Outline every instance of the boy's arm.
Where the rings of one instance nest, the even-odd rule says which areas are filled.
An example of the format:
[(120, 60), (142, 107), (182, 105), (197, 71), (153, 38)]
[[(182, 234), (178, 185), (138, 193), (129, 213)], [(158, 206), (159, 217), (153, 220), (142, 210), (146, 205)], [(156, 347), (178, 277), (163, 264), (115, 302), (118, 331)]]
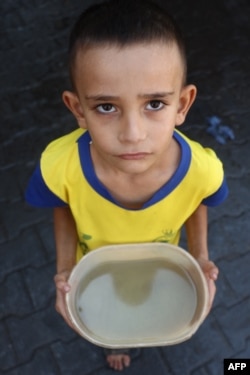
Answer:
[(210, 297), (209, 310), (211, 308), (214, 298), (216, 292), (215, 281), (217, 279), (219, 271), (213, 262), (209, 260), (209, 257), (207, 241), (207, 207), (201, 204), (192, 215), (188, 219), (185, 224), (187, 236), (188, 248), (191, 255), (197, 260), (201, 267), (207, 279)]
[(56, 263), (57, 273), (54, 278), (56, 286), (56, 303), (55, 307), (58, 312), (63, 316), (68, 325), (72, 326), (67, 313), (65, 299), (65, 294), (70, 290), (70, 286), (67, 281), (72, 270), (76, 262), (77, 233), (75, 222), (69, 207), (59, 207), (54, 209), (54, 228), (56, 248)]

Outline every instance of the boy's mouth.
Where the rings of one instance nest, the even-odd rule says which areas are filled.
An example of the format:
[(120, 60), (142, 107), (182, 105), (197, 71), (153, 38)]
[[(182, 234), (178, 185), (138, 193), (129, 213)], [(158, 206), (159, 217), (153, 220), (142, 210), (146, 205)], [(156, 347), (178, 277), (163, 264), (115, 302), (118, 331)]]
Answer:
[(141, 152), (137, 153), (133, 153), (121, 154), (117, 156), (120, 158), (126, 160), (137, 160), (144, 159), (147, 155), (148, 157), (149, 153), (144, 152)]

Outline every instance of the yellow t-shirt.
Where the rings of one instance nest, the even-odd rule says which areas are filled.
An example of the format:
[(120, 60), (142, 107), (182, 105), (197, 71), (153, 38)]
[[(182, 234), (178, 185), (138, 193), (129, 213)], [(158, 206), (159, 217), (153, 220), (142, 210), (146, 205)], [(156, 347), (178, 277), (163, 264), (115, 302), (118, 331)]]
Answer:
[(181, 228), (190, 215), (194, 212), (201, 202), (208, 205), (216, 205), (223, 201), (227, 194), (227, 187), (224, 178), (222, 164), (211, 149), (204, 148), (198, 143), (190, 140), (176, 130), (173, 135), (181, 147), (181, 161), (175, 173), (169, 181), (157, 191), (151, 199), (139, 210), (133, 210), (122, 207), (116, 202), (97, 178), (91, 160), (89, 146), (90, 137), (88, 132), (79, 129), (50, 143), (43, 153), (40, 163), (29, 184), (26, 195), (27, 201), (34, 205), (55, 207), (69, 204), (76, 223), (79, 240), (79, 245), (77, 251), (77, 261), (89, 251), (108, 244), (151, 242), (167, 242), (178, 245)]

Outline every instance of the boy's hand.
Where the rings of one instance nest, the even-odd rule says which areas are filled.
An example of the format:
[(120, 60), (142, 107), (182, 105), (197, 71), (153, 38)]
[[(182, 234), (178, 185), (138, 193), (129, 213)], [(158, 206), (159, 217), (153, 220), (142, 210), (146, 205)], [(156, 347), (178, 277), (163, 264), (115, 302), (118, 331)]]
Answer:
[(213, 262), (206, 259), (201, 258), (197, 260), (206, 278), (208, 286), (209, 296), (209, 303), (207, 313), (208, 314), (211, 309), (214, 299), (216, 292), (216, 287), (215, 282), (218, 278), (219, 270)]
[(64, 271), (55, 275), (54, 280), (56, 287), (56, 301), (55, 308), (57, 312), (61, 315), (69, 326), (73, 329), (75, 329), (72, 324), (70, 319), (69, 318), (66, 306), (66, 301), (65, 299), (66, 293), (70, 291), (70, 285), (67, 283), (70, 273), (69, 271)]
[(219, 271), (219, 270), (215, 264), (213, 264), (215, 263), (206, 259), (200, 258), (197, 259), (197, 260), (204, 273), (206, 277), (212, 280), (216, 281), (218, 277)]

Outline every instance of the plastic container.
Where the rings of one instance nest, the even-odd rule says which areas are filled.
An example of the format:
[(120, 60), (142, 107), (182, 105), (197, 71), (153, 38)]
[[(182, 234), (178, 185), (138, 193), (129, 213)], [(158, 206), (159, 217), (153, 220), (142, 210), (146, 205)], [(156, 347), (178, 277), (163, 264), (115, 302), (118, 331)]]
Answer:
[(69, 281), (71, 288), (70, 292), (66, 295), (66, 299), (69, 316), (78, 333), (89, 341), (97, 345), (108, 348), (122, 348), (173, 345), (187, 340), (196, 332), (206, 315), (208, 304), (208, 292), (206, 280), (196, 260), (186, 251), (176, 246), (163, 243), (143, 243), (105, 246), (89, 253), (76, 265), (71, 274)]

